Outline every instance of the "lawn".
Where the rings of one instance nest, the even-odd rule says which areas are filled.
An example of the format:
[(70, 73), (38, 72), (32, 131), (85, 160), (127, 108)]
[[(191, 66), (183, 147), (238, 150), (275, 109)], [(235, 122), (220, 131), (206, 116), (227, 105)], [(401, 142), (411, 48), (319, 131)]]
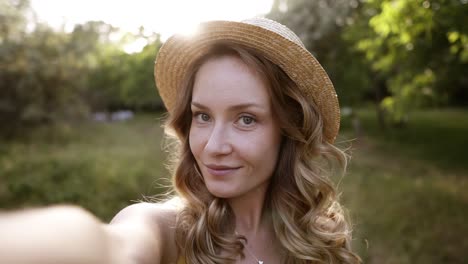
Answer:
[(30, 139), (13, 142), (4, 142), (0, 144), (0, 208), (15, 208), (34, 205), (45, 205), (57, 203), (70, 203), (79, 204), (93, 212), (106, 222), (119, 210), (133, 201), (141, 199), (145, 196), (160, 194), (167, 190), (164, 186), (170, 185), (164, 165), (166, 154), (161, 148), (162, 129), (159, 115), (141, 115), (130, 121), (109, 123), (84, 122), (70, 126), (66, 125), (38, 130)]
[[(352, 146), (353, 156), (348, 174), (340, 182), (343, 201), (349, 210), (355, 231), (355, 244), (366, 263), (464, 263), (468, 249), (468, 191), (468, 155), (464, 148), (468, 138), (468, 112), (460, 110), (434, 110), (415, 112), (407, 127), (399, 129), (377, 129), (373, 111), (362, 111), (358, 113), (363, 125), (363, 138), (353, 141)], [(342, 142), (354, 138), (353, 132), (345, 127)]]
[[(358, 111), (363, 127), (363, 137), (357, 140), (345, 119), (339, 145), (347, 146), (351, 144), (352, 158), (347, 176), (337, 181), (342, 201), (348, 210), (354, 229), (354, 245), (366, 263), (463, 263), (468, 249), (468, 191), (468, 159), (464, 147), (468, 132), (468, 110), (421, 111), (413, 114), (407, 128), (378, 130), (372, 111)], [(160, 194), (168, 190), (163, 186), (169, 184), (164, 163), (166, 155), (161, 149), (162, 130), (159, 116), (145, 114), (127, 122), (105, 123), (87, 122), (40, 130), (27, 140), (0, 143), (0, 208), (15, 208), (67, 202), (79, 204), (107, 221), (120, 209), (126, 205), (150, 195)]]

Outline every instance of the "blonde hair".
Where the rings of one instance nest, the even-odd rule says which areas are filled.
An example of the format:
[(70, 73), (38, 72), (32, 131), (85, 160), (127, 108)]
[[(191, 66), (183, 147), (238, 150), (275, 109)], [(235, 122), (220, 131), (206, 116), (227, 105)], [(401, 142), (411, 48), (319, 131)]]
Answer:
[(204, 183), (202, 176), (191, 152), (188, 139), (192, 115), (190, 109), (192, 88), (197, 71), (204, 62), (213, 58), (228, 55), (239, 57), (246, 65), (258, 71), (269, 88), (273, 110), (282, 131), (282, 141), (280, 149), (280, 158), (270, 184), (265, 203), (266, 209), (271, 215), (274, 231), (285, 253), (282, 263), (360, 263), (360, 258), (350, 250), (351, 231), (345, 219), (332, 182), (329, 178), (336, 163), (344, 172), (347, 165), (347, 158), (344, 152), (326, 141), (323, 136), (323, 121), (314, 104), (306, 99), (295, 83), (277, 66), (252, 49), (237, 44), (220, 41), (212, 46), (209, 51), (192, 65), (181, 88), (174, 108), (166, 122), (166, 134), (175, 136), (179, 147), (174, 165), (173, 182), (175, 190), (186, 204), (179, 214), (176, 223), (176, 242), (187, 263), (225, 263), (234, 262), (239, 255), (243, 256), (243, 237), (235, 234), (234, 214), (226, 200), (211, 195)]

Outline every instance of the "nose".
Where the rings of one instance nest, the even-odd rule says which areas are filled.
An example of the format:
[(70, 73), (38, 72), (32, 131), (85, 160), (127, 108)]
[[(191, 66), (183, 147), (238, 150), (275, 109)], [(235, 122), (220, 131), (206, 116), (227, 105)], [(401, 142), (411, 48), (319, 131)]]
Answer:
[(230, 140), (229, 132), (227, 127), (220, 124), (214, 126), (208, 139), (205, 146), (205, 151), (209, 154), (214, 156), (225, 155), (230, 154), (233, 149)]

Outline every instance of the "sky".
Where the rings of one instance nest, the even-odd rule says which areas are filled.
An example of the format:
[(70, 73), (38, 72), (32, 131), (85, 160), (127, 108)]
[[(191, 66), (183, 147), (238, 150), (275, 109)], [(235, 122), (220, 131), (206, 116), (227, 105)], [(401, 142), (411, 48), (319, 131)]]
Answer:
[(269, 13), (273, 0), (31, 0), (31, 5), (40, 21), (46, 22), (53, 27), (59, 28), (64, 24), (66, 30), (72, 30), (74, 25), (92, 20), (100, 20), (118, 27), (125, 31), (136, 33), (139, 27), (143, 26), (148, 33), (153, 32), (160, 33), (163, 40), (175, 33), (188, 33), (196, 28), (196, 25), (202, 21), (218, 19), (223, 20), (240, 20)]

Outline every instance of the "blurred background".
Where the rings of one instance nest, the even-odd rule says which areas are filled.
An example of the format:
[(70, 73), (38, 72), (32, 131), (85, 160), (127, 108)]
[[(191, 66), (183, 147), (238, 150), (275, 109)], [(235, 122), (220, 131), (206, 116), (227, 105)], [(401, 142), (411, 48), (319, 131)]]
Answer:
[(465, 149), (468, 141), (468, 0), (300, 0), (228, 1), (200, 0), (120, 1), (0, 0), (0, 208), (5, 210), (62, 203), (79, 204), (108, 222), (116, 212), (135, 201), (164, 194), (171, 183), (165, 165), (167, 154), (162, 148), (164, 144), (161, 120), (164, 116), (164, 108), (155, 88), (153, 77), (154, 58), (163, 42), (174, 32), (190, 33), (200, 21), (215, 19), (239, 20), (259, 15), (274, 19), (293, 29), (326, 69), (335, 85), (342, 109), (342, 126), (338, 145), (349, 150), (352, 157), (347, 176), (335, 179), (354, 228), (354, 246), (366, 263), (464, 263), (468, 253), (468, 155)]

